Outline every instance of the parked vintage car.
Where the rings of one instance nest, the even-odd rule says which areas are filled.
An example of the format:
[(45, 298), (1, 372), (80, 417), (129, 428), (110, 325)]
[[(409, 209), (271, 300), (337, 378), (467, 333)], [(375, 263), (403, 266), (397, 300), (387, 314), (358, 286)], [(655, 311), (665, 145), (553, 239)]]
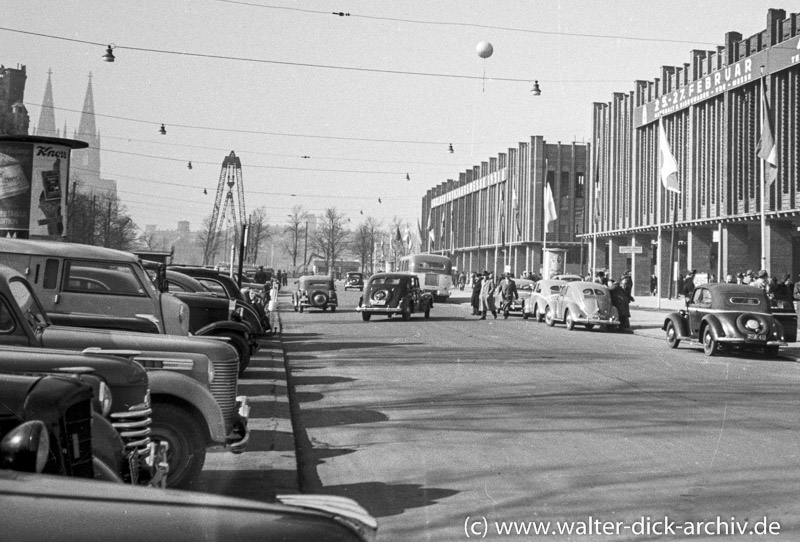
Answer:
[(422, 313), (426, 319), (430, 317), (430, 312), (433, 306), (433, 298), (432, 294), (421, 289), (417, 275), (406, 273), (379, 273), (371, 276), (366, 284), (358, 306), (356, 310), (360, 312), (364, 321), (369, 321), (372, 315), (385, 315), (389, 317), (395, 314), (400, 314), (403, 320), (407, 320), (415, 313)]
[[(206, 339), (53, 325), (26, 278), (10, 268), (0, 264), (0, 346), (0, 361), (11, 346), (78, 350), (86, 353), (109, 354), (130, 359), (125, 377), (138, 374), (144, 387), (138, 400), (120, 393), (120, 413), (116, 415), (121, 428), (133, 420), (128, 417), (149, 418), (152, 408), (151, 440), (169, 445), (170, 487), (186, 487), (202, 468), (207, 446), (226, 445), (235, 453), (245, 451), (249, 436), (247, 425), (249, 406), (246, 396), (237, 396), (238, 355), (232, 347), (220, 341)], [(20, 355), (32, 370), (49, 370), (54, 364), (46, 355)], [(100, 374), (109, 382), (123, 386), (122, 377), (107, 371)], [(101, 366), (101, 362), (79, 361), (72, 359), (70, 366)], [(144, 400), (149, 379), (150, 395)], [(138, 453), (145, 453), (137, 446)]]
[(363, 292), (364, 284), (363, 274), (359, 272), (348, 272), (345, 277), (344, 282), (344, 290), (346, 291), (350, 289), (356, 289)]
[(522, 316), (525, 320), (532, 316), (539, 322), (544, 321), (545, 309), (551, 301), (560, 291), (562, 286), (566, 285), (566, 281), (550, 279), (544, 279), (535, 282), (530, 295), (524, 297), (523, 302)]
[(551, 327), (557, 322), (563, 322), (569, 330), (573, 330), (576, 324), (583, 324), (588, 331), (597, 326), (602, 326), (606, 329), (617, 327), (620, 323), (618, 310), (612, 305), (611, 296), (608, 288), (598, 283), (579, 281), (570, 281), (561, 287), (559, 293), (551, 298), (545, 310), (545, 322)]
[(95, 477), (92, 444), (92, 387), (76, 378), (41, 374), (20, 374), (0, 373), (0, 468), (25, 472), (44, 473), (90, 478)]
[(2, 535), (4, 540), (72, 540), (86, 542), (97, 542), (109, 540), (168, 540), (172, 542), (194, 542), (201, 540), (248, 542), (263, 541), (300, 542), (373, 542), (377, 535), (377, 521), (355, 501), (344, 497), (325, 495), (279, 495), (272, 503), (187, 491), (155, 491), (145, 488), (106, 484), (66, 477), (0, 470), (0, 500), (2, 504)]
[(299, 278), (296, 283), (297, 287), (292, 296), (292, 302), (295, 311), (303, 312), (305, 308), (318, 308), (324, 311), (330, 308), (333, 313), (338, 306), (338, 299), (333, 278), (329, 276), (305, 275)]
[(705, 354), (711, 356), (733, 348), (759, 350), (770, 356), (778, 356), (780, 346), (785, 346), (783, 325), (771, 314), (769, 301), (763, 290), (747, 285), (712, 283), (698, 286), (691, 298), (686, 300), (686, 309), (668, 314), (662, 327), (666, 333), (667, 344), (672, 348), (677, 348), (681, 342), (693, 345), (702, 346)]
[(560, 280), (566, 282), (582, 281), (585, 279), (579, 275), (571, 274), (559, 274), (552, 277), (553, 280)]
[(207, 337), (231, 343), (239, 354), (239, 364), (245, 368), (249, 362), (251, 339), (248, 327), (242, 323), (229, 320), (229, 307), (225, 302), (214, 301), (210, 307), (206, 299), (193, 299), (191, 307), (174, 295), (159, 290), (149, 277), (138, 258), (130, 253), (101, 247), (62, 242), (0, 238), (0, 261), (27, 276), (52, 321), (57, 324), (90, 328), (111, 329), (186, 336), (190, 335)]

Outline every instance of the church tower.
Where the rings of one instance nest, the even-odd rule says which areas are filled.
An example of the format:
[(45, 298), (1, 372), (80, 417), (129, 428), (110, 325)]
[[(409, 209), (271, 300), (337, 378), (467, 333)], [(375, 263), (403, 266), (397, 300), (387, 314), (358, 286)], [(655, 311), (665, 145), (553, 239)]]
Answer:
[(56, 127), (52, 86), (51, 79), (52, 71), (48, 69), (48, 74), (43, 102), (35, 135), (50, 137), (60, 137)]
[(92, 81), (92, 77), (90, 73), (78, 130), (74, 134), (73, 138), (88, 143), (88, 148), (73, 151), (71, 163), (71, 179), (77, 182), (77, 190), (84, 193), (92, 193), (99, 196), (116, 196), (116, 182), (100, 178), (100, 135), (96, 129)]

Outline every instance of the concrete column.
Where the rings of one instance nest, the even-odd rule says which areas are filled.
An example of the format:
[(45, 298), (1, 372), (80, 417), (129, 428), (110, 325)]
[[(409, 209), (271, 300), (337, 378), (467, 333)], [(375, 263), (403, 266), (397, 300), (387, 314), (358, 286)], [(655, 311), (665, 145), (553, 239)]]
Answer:
[(595, 263), (596, 270), (604, 270), (608, 267), (607, 260), (608, 252), (609, 248), (606, 239), (600, 238), (596, 242)]
[(650, 279), (652, 272), (652, 251), (651, 236), (637, 235), (633, 237), (635, 245), (642, 247), (642, 252), (632, 254), (632, 267), (631, 271), (634, 287), (634, 297), (638, 295), (650, 295)]
[(766, 255), (767, 269), (771, 275), (776, 275), (780, 281), (784, 274), (791, 274), (792, 270), (792, 251), (793, 243), (792, 236), (794, 228), (792, 222), (780, 221), (771, 221), (767, 223), (766, 233), (767, 249)]
[(667, 230), (662, 229), (658, 244), (656, 248), (659, 252), (661, 264), (656, 271), (658, 282), (659, 296), (662, 298), (669, 298), (670, 286), (670, 282), (672, 282), (672, 295), (674, 298), (677, 294), (676, 289), (676, 276), (673, 276), (672, 271), (674, 267), (670, 259), (670, 246), (671, 232)]
[(694, 229), (690, 229), (687, 234), (688, 255), (686, 269), (696, 269), (700, 273), (716, 273), (717, 269), (711, 269), (711, 254), (713, 235), (713, 230), (709, 228), (698, 228)]

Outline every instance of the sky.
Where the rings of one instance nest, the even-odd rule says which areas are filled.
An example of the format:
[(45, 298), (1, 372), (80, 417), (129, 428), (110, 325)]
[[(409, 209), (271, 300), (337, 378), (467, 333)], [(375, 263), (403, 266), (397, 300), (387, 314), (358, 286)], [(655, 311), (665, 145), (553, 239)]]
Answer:
[[(241, 159), (246, 213), (263, 206), (270, 223), (284, 225), (295, 205), (317, 216), (332, 207), (345, 216), (351, 229), (371, 216), (388, 228), (396, 219), (416, 227), (426, 191), (538, 134), (548, 142), (590, 141), (592, 102), (610, 102), (613, 93), (633, 91), (633, 80), (659, 78), (660, 66), (689, 63), (691, 49), (714, 49), (730, 30), (747, 37), (764, 29), (769, 7), (799, 12), (799, 6), (758, 0), (674, 0), (659, 3), (636, 0), (599, 1), (445, 0), (330, 1), (250, 0), (140, 0), (135, 2), (88, 0), (3, 0), (0, 27), (0, 62), (8, 67), (27, 66), (25, 101), (34, 130), (38, 122), (48, 73), (51, 69), (56, 125), (71, 134), (77, 129), (90, 72), (102, 150), (101, 177), (116, 179), (120, 198), (139, 228), (175, 229), (183, 219), (196, 231), (211, 213), (223, 159), (232, 151)], [(491, 42), (494, 54), (484, 60), (476, 52), (478, 43)], [(117, 61), (108, 64), (101, 58), (110, 43)], [(541, 96), (531, 95), (532, 81), (539, 81)], [(158, 134), (162, 122), (168, 134)]]

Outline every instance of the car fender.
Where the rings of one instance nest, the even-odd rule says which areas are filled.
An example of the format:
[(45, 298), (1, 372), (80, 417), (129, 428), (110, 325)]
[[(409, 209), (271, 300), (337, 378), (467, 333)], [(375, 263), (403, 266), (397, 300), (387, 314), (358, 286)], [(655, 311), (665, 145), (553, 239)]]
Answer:
[(705, 328), (711, 325), (711, 329), (715, 332), (716, 337), (723, 337), (730, 336), (730, 334), (725, 332), (725, 327), (718, 317), (714, 314), (707, 314), (702, 320), (700, 325), (699, 336), (702, 337)]
[(154, 370), (148, 372), (151, 400), (154, 402), (163, 401), (174, 404), (186, 404), (204, 421), (208, 432), (205, 437), (212, 442), (219, 443), (226, 443), (225, 423), (221, 409), (210, 391), (188, 376), (168, 371)]
[(673, 312), (668, 314), (662, 326), (662, 330), (666, 331), (668, 323), (672, 323), (681, 338), (687, 337), (691, 337), (688, 321), (677, 312)]
[(243, 323), (236, 322), (229, 320), (223, 321), (214, 322), (203, 327), (196, 331), (194, 335), (199, 336), (206, 336), (213, 335), (221, 331), (231, 331), (244, 337), (249, 338), (250, 330), (249, 326)]

